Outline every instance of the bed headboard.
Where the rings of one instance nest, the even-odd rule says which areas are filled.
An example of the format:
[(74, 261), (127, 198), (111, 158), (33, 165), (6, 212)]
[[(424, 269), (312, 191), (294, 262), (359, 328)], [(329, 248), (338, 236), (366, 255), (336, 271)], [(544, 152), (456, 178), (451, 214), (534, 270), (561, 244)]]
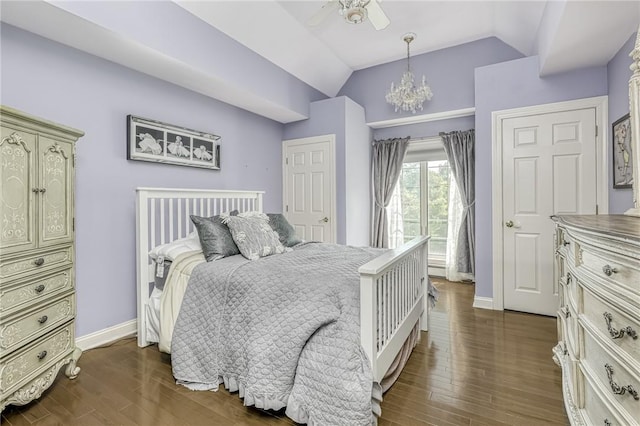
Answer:
[(209, 217), (236, 209), (241, 212), (248, 211), (263, 211), (263, 191), (209, 190), (165, 188), (136, 188), (136, 254), (137, 276), (138, 342), (139, 346), (147, 346), (145, 323), (139, 319), (145, 318), (145, 306), (149, 298), (153, 278), (152, 263), (147, 253), (155, 246), (167, 243), (186, 236), (196, 229), (190, 219), (190, 215), (195, 215)]

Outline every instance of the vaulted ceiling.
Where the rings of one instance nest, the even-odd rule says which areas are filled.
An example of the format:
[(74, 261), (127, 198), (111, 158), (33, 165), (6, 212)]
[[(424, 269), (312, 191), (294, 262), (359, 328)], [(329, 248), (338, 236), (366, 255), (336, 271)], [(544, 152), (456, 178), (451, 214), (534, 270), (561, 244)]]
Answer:
[[(353, 71), (400, 59), (406, 56), (406, 47), (401, 37), (410, 30), (418, 36), (411, 46), (412, 56), (488, 37), (495, 36), (526, 56), (539, 55), (541, 76), (591, 66), (605, 65), (636, 30), (640, 21), (640, 1), (586, 1), (563, 0), (545, 1), (414, 1), (384, 0), (379, 4), (391, 22), (387, 28), (376, 32), (370, 22), (348, 25), (337, 12), (330, 14), (317, 26), (308, 26), (307, 21), (328, 2), (321, 1), (174, 1), (204, 25), (209, 25), (327, 96), (335, 96)], [(200, 66), (197, 58), (190, 61), (171, 54), (161, 46), (153, 46), (153, 51), (142, 49), (153, 44), (143, 26), (153, 25), (154, 16), (116, 16), (107, 24), (104, 15), (108, 2), (24, 2), (4, 1), (0, 3), (1, 20), (57, 41), (283, 122), (304, 118), (297, 110), (252, 88), (239, 88), (235, 77)], [(190, 28), (164, 28), (177, 36)], [(133, 33), (136, 20), (142, 25), (138, 35)], [(119, 10), (126, 10), (126, 2), (115, 2)], [(214, 52), (200, 50), (201, 54), (215, 56)]]

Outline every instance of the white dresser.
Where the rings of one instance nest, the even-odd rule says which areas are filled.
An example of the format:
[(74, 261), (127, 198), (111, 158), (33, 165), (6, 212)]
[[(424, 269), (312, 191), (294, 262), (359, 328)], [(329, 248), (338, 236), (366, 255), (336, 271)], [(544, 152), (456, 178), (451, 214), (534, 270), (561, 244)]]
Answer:
[(74, 323), (76, 310), (75, 298), (74, 239), (74, 180), (75, 142), (84, 132), (34, 117), (11, 108), (0, 106), (0, 340), (0, 411), (10, 404), (23, 405), (37, 398), (51, 385), (61, 368), (68, 364), (66, 375), (74, 379), (80, 371), (76, 364), (81, 352), (75, 345)]
[(554, 359), (562, 368), (564, 398), (568, 416), (573, 425), (640, 425), (640, 218), (621, 215), (560, 216), (551, 218), (556, 222), (556, 273), (560, 302), (557, 318), (559, 343), (554, 349)]

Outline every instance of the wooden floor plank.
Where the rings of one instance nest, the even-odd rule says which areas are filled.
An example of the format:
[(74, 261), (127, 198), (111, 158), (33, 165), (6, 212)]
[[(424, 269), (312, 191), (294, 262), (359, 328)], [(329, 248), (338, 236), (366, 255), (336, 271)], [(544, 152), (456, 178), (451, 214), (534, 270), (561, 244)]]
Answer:
[[(556, 342), (556, 319), (514, 312), (502, 312), (472, 308), (475, 286), (433, 279), (440, 292), (440, 300), (431, 313), (429, 333), (424, 333), (397, 382), (384, 396), (379, 426), (441, 426), (568, 425), (561, 394), (561, 370), (551, 361), (551, 350)], [(124, 339), (106, 347), (86, 351), (80, 359), (81, 372), (77, 379), (70, 381), (61, 373), (40, 400), (23, 407), (7, 407), (2, 414), (1, 421), (8, 426), (85, 425), (237, 425), (295, 425), (282, 411), (264, 411), (244, 406), (237, 393), (230, 394), (222, 387), (216, 392), (195, 392), (174, 383), (169, 355), (158, 352), (157, 347), (138, 348), (134, 339)]]

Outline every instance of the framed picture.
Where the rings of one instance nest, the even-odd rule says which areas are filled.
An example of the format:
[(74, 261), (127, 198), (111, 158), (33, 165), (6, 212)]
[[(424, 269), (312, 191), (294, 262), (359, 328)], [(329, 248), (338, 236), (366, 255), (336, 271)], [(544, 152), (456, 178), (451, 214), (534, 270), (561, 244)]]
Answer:
[(220, 170), (220, 136), (143, 118), (131, 115), (127, 115), (127, 159), (196, 167)]
[(626, 114), (612, 124), (613, 146), (613, 188), (631, 188), (633, 181), (633, 173), (631, 139), (630, 114)]

